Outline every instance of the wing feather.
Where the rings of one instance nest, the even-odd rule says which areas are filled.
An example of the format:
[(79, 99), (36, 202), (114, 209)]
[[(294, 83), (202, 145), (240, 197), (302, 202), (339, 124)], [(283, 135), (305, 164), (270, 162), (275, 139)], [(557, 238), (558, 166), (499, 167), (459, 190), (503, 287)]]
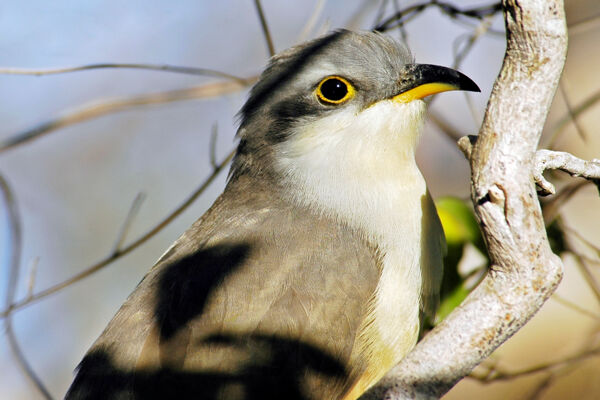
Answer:
[(221, 199), (174, 244), (145, 277), (118, 312), (82, 362), (67, 398), (160, 398), (165, 397), (219, 399), (262, 399), (277, 398), (304, 399), (337, 397), (347, 378), (348, 364), (354, 340), (379, 276), (372, 251), (361, 236), (336, 222), (290, 205), (281, 199), (268, 196), (254, 185), (252, 190), (240, 185), (228, 188)]

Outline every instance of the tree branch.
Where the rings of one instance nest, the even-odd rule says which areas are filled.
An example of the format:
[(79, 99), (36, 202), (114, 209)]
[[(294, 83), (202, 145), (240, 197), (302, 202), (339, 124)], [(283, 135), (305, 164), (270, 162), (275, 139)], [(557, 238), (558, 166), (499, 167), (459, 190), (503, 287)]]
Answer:
[(534, 169), (533, 173), (535, 182), (543, 190), (543, 194), (555, 194), (555, 187), (543, 177), (543, 172), (547, 169), (558, 169), (568, 173), (573, 176), (585, 178), (591, 180), (597, 184), (600, 184), (600, 160), (596, 159), (589, 161), (585, 161), (565, 152), (554, 151), (542, 149), (535, 153)]
[(206, 76), (223, 78), (240, 82), (242, 84), (246, 83), (244, 79), (227, 73), (211, 69), (203, 68), (179, 66), (164, 64), (119, 63), (100, 63), (71, 67), (51, 68), (43, 69), (9, 68), (0, 68), (0, 74), (23, 75), (31, 75), (38, 76), (60, 74), (99, 69), (140, 69), (176, 73), (191, 75)]
[(195, 99), (214, 97), (238, 91), (254, 83), (258, 77), (249, 77), (242, 82), (238, 79), (231, 81), (219, 82), (183, 89), (159, 92), (115, 99), (86, 106), (18, 133), (0, 141), (0, 153), (39, 138), (48, 133), (67, 126), (103, 116), (109, 114), (126, 110), (135, 107)]
[(492, 265), (486, 278), (446, 319), (426, 336), (407, 357), (371, 390), (363, 399), (426, 399), (439, 398), (527, 322), (550, 296), (562, 278), (561, 260), (551, 252), (533, 182), (533, 160), (549, 107), (556, 90), (566, 56), (567, 36), (563, 3), (559, 0), (503, 0), (507, 37), (507, 48), (502, 68), (493, 88), (479, 136), (470, 154), (472, 197), (475, 209), (487, 246)]

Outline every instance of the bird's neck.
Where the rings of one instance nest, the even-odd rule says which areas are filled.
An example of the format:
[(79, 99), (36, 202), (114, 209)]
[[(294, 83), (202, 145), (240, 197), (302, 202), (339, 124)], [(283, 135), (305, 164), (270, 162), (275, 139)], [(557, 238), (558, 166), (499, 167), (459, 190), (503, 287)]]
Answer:
[(345, 116), (338, 113), (330, 119), (322, 118), (316, 123), (295, 134), (294, 139), (280, 144), (275, 167), (281, 177), (284, 193), (295, 202), (339, 220), (365, 234), (373, 243), (392, 246), (405, 235), (420, 218), (421, 201), (426, 192), (425, 182), (416, 164), (414, 154), (423, 121), (424, 104), (420, 102), (398, 105), (391, 102), (381, 102), (357, 114)]

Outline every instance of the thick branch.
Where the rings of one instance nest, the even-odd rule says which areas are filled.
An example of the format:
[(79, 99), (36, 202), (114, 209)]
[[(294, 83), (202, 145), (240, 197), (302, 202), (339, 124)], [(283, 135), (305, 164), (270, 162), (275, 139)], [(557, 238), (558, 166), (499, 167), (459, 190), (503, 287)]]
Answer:
[(562, 265), (559, 259), (551, 252), (533, 182), (533, 160), (543, 125), (563, 67), (567, 49), (567, 37), (562, 0), (504, 0), (507, 35), (507, 50), (502, 68), (493, 88), (479, 136), (471, 152), (472, 198), (492, 263), (490, 272), (482, 282), (453, 313), (422, 340), (417, 347), (370, 392), (367, 399), (427, 399), (440, 397), (528, 321), (552, 293), (562, 278)]

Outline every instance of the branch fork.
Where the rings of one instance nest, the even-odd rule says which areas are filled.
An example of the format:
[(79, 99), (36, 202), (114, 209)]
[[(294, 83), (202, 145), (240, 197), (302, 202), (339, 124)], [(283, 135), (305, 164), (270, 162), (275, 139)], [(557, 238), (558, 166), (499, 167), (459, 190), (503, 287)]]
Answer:
[[(579, 177), (587, 179), (593, 182), (600, 188), (600, 159), (594, 159), (587, 161), (579, 158), (569, 153), (544, 149), (540, 149), (535, 152), (532, 173), (534, 182), (538, 187), (538, 195), (543, 196), (554, 195), (556, 192), (554, 185), (545, 178), (542, 174), (547, 170), (560, 170), (574, 177)], [(473, 146), (477, 140), (477, 136), (471, 135), (461, 137), (458, 141), (459, 148), (468, 160), (470, 160)], [(488, 195), (492, 196), (491, 191)]]

